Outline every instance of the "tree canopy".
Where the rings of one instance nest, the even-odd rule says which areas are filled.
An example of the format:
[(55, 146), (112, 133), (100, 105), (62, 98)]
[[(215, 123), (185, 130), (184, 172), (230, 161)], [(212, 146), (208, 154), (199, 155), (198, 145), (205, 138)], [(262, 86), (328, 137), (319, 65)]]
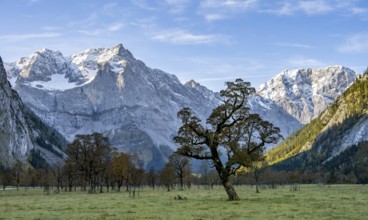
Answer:
[[(179, 129), (174, 141), (180, 145), (175, 153), (201, 160), (211, 160), (217, 171), (230, 200), (238, 200), (239, 198), (230, 180), (230, 176), (235, 174), (241, 166), (250, 167), (254, 161), (264, 160), (263, 154), (265, 145), (271, 143), (276, 143), (281, 137), (279, 128), (275, 127), (269, 122), (264, 120), (257, 114), (252, 114), (248, 106), (248, 97), (256, 92), (249, 82), (238, 79), (234, 82), (226, 82), (227, 89), (220, 91), (220, 99), (221, 104), (213, 110), (211, 115), (207, 119), (205, 125), (199, 118), (195, 116), (192, 110), (188, 108), (184, 108), (178, 112), (178, 117), (182, 120), (182, 125)], [(223, 153), (227, 159), (223, 160), (220, 157)]]
[(96, 132), (92, 134), (82, 135), (77, 135), (74, 141), (70, 144), (68, 146), (66, 150), (67, 155), (69, 156), (66, 162), (67, 166), (69, 166), (82, 177), (89, 182), (90, 190), (94, 192), (98, 179), (101, 179), (100, 175), (106, 171), (107, 165), (111, 161), (113, 149), (110, 144), (108, 138), (99, 133)]

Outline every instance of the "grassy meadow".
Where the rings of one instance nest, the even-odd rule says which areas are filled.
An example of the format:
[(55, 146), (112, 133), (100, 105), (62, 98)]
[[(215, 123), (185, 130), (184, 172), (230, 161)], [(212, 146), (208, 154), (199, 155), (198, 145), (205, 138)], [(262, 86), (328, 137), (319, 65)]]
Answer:
[[(0, 191), (0, 219), (122, 219), (126, 220), (135, 219), (239, 219), (368, 219), (368, 185), (334, 185), (330, 186), (302, 185), (299, 191), (290, 191), (290, 186), (281, 187), (277, 189), (262, 189), (260, 194), (255, 194), (255, 189), (248, 186), (237, 186), (236, 188), (242, 200), (233, 202), (227, 201), (227, 197), (222, 187), (218, 186), (211, 190), (195, 187), (185, 191), (173, 190), (169, 192), (161, 188), (157, 189), (145, 188), (140, 191), (139, 197), (130, 198), (128, 192), (118, 192), (88, 194), (84, 192), (67, 192), (44, 194), (42, 189), (27, 189)], [(175, 200), (178, 195), (187, 198), (184, 200)]]

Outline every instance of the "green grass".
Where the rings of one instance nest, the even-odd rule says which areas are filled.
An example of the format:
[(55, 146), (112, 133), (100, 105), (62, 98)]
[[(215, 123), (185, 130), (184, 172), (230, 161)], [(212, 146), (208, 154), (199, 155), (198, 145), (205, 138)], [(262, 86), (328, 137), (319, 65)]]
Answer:
[[(263, 189), (260, 194), (254, 193), (255, 189), (247, 186), (238, 186), (237, 188), (241, 201), (230, 202), (226, 200), (227, 197), (222, 187), (218, 186), (211, 190), (200, 189), (193, 187), (189, 190), (182, 191), (174, 190), (168, 193), (163, 189), (154, 189), (144, 188), (136, 198), (129, 198), (128, 192), (88, 194), (84, 192), (62, 192), (57, 194), (45, 195), (41, 189), (32, 189), (16, 191), (0, 191), (0, 219), (122, 219), (126, 220), (135, 219), (237, 219), (358, 219), (367, 219), (368, 213), (368, 186), (358, 185), (336, 185), (330, 186), (302, 185), (300, 191), (293, 191), (287, 186), (276, 189)], [(174, 200), (177, 195), (188, 198), (185, 200)]]

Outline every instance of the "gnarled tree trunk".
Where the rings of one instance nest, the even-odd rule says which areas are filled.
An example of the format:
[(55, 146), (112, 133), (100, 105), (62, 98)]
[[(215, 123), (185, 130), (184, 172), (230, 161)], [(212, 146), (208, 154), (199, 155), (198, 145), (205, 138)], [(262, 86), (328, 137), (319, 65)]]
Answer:
[(223, 165), (216, 150), (212, 150), (212, 154), (215, 159), (213, 160), (216, 170), (218, 173), (225, 190), (228, 196), (228, 200), (231, 201), (240, 200), (239, 196), (237, 194), (233, 185), (230, 180), (230, 178), (231, 174), (225, 169), (224, 170)]
[(240, 199), (235, 190), (234, 187), (230, 181), (228, 177), (221, 177), (222, 175), (220, 177), (225, 190), (228, 196), (228, 200), (233, 201), (238, 200)]

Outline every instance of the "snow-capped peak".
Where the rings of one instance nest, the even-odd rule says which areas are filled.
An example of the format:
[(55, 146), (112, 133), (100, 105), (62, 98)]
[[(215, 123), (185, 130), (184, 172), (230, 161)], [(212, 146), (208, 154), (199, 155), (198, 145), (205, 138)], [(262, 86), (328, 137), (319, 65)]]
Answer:
[(77, 65), (79, 65), (83, 62), (95, 61), (99, 63), (108, 62), (112, 62), (112, 63), (121, 61), (123, 59), (127, 60), (128, 59), (134, 59), (132, 54), (127, 50), (124, 48), (122, 44), (119, 44), (111, 48), (94, 48), (88, 49), (80, 53), (74, 54), (71, 57), (72, 62), (76, 64)]
[(64, 57), (60, 51), (54, 51), (47, 49), (41, 49), (32, 54), (28, 59), (24, 59), (17, 62), (18, 63), (23, 63), (24, 67), (20, 73), (21, 77), (24, 79), (28, 79), (31, 81), (37, 80), (42, 81), (49, 81), (50, 76), (55, 74), (72, 75), (72, 71), (68, 69), (67, 61)]
[(284, 70), (269, 81), (261, 85), (257, 91), (257, 93), (266, 98), (274, 101), (285, 110), (303, 123), (307, 123), (312, 119), (320, 114), (333, 100), (353, 83), (356, 77), (355, 71), (339, 65), (337, 66), (331, 66), (324, 68), (313, 68), (289, 70)]
[(128, 62), (132, 62), (136, 61), (132, 54), (128, 50), (124, 48), (122, 44), (119, 44), (111, 48), (94, 48), (88, 49), (80, 53), (74, 54), (69, 58), (72, 63), (76, 65), (81, 72), (85, 80), (85, 83), (91, 82), (95, 77), (97, 73), (98, 67), (100, 65), (107, 62), (109, 63), (113, 71), (119, 73), (123, 72)]
[(63, 90), (72, 88), (76, 86), (82, 82), (82, 77), (81, 73), (75, 65), (70, 62), (63, 55), (60, 51), (54, 51), (44, 48), (37, 51), (32, 54), (27, 58), (22, 58), (14, 64), (10, 65), (11, 68), (8, 69), (10, 75), (14, 76), (19, 75), (19, 80), (30, 85), (41, 89), (52, 90)]
[(18, 78), (23, 82), (27, 83), (34, 87), (41, 89), (52, 90), (65, 90), (87, 84), (93, 81), (99, 69), (99, 65), (103, 65), (105, 63), (109, 63), (110, 67), (113, 72), (120, 73), (124, 72), (127, 62), (136, 61), (132, 54), (124, 48), (122, 44), (119, 44), (111, 48), (106, 48), (88, 49), (80, 53), (65, 58), (60, 51), (55, 51), (45, 48), (36, 51), (28, 57), (24, 57), (13, 63), (7, 63), (5, 68), (6, 68), (8, 74), (8, 78), (13, 86)]

